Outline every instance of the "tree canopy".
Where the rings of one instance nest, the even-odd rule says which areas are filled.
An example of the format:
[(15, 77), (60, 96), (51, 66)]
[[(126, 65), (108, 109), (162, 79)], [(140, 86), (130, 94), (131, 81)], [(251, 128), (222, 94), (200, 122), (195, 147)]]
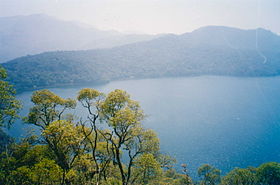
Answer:
[(15, 94), (16, 92), (12, 85), (11, 85), (6, 81), (5, 81), (7, 77), (7, 73), (6, 73), (5, 69), (0, 66), (0, 127), (5, 127), (9, 128), (16, 118), (18, 118), (18, 114), (21, 107), (21, 105), (19, 101), (15, 98)]

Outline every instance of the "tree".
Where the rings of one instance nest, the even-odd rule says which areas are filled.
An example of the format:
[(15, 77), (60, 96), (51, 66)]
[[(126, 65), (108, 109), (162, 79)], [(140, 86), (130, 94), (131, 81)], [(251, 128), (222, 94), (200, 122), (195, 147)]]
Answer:
[(7, 74), (5, 70), (5, 69), (0, 66), (0, 126), (9, 128), (14, 121), (19, 117), (18, 114), (21, 107), (21, 105), (19, 101), (17, 100), (15, 96), (16, 92), (12, 85), (11, 85), (6, 81), (4, 80), (7, 78)]
[[(107, 96), (96, 90), (87, 88), (81, 90), (78, 95), (77, 99), (88, 112), (87, 120), (82, 123), (83, 128), (89, 127), (89, 134), (84, 133), (90, 144), (92, 157), (95, 164), (95, 174), (99, 174), (98, 180), (102, 178), (100, 177), (101, 173), (106, 180), (106, 170), (111, 161), (118, 166), (123, 185), (137, 180), (135, 175), (132, 177), (134, 163), (137, 157), (145, 153), (146, 154), (150, 153), (157, 158), (159, 149), (159, 141), (156, 135), (153, 131), (142, 128), (141, 122), (144, 118), (144, 114), (138, 102), (131, 100), (129, 95), (125, 91), (117, 90), (110, 92)], [(123, 154), (127, 154), (128, 161), (125, 166), (125, 162)], [(103, 143), (103, 152), (97, 149), (101, 147), (101, 143)], [(106, 129), (102, 129), (99, 125), (104, 124)]]
[(252, 168), (248, 169), (235, 168), (235, 169), (229, 172), (222, 180), (221, 185), (253, 185), (257, 184), (256, 174), (255, 173), (255, 169)]
[(257, 168), (257, 170), (256, 175), (259, 183), (267, 185), (280, 185), (280, 163), (274, 162), (271, 162), (263, 164)]
[[(86, 110), (88, 114), (84, 117), (76, 118), (71, 115), (69, 120), (64, 111), (75, 108), (76, 104), (74, 100), (70, 99), (64, 99), (47, 90), (36, 91), (31, 98), (34, 104), (25, 120), (41, 128), (41, 132), (39, 146), (46, 146), (52, 157), (43, 157), (55, 162), (62, 171), (62, 177), (61, 184), (121, 184), (125, 185), (132, 184), (158, 184), (168, 182), (179, 184), (184, 184), (184, 176), (176, 175), (172, 178), (167, 178), (166, 181), (161, 182), (161, 178), (165, 174), (163, 169), (171, 169), (174, 161), (171, 157), (160, 154), (159, 149), (159, 140), (155, 132), (149, 129), (143, 128), (141, 121), (146, 117), (138, 102), (132, 100), (127, 92), (120, 90), (115, 90), (106, 95), (94, 89), (85, 88), (78, 93), (77, 99)], [(30, 173), (36, 174), (31, 179), (40, 179), (39, 174), (32, 171), (36, 165), (41, 167), (44, 172), (44, 165), (37, 161), (30, 166), (21, 165), (25, 172), (31, 169)], [(26, 180), (24, 174), (22, 174), (23, 180)], [(47, 179), (44, 175), (42, 179)]]
[(73, 109), (77, 106), (75, 100), (69, 99), (64, 99), (60, 97), (52, 92), (48, 90), (40, 90), (34, 92), (31, 98), (31, 100), (34, 104), (34, 105), (30, 110), (28, 115), (25, 119), (24, 117), (25, 122), (36, 125), (37, 126), (44, 130), (48, 125), (54, 121), (59, 120), (61, 120), (64, 112), (68, 109)]
[(138, 177), (137, 180), (138, 183), (136, 184), (148, 184), (149, 181), (154, 181), (157, 179), (159, 180), (162, 174), (162, 170), (159, 163), (152, 154), (148, 153), (149, 154), (144, 154), (138, 157), (135, 162), (136, 173)]
[(73, 123), (69, 121), (61, 120), (57, 121), (55, 121), (48, 125), (45, 129), (42, 134), (47, 143), (50, 148), (54, 153), (56, 157), (57, 164), (64, 170), (64, 175), (66, 175), (74, 166), (75, 161), (77, 160), (79, 155), (82, 155), (85, 151), (85, 146), (86, 148), (84, 137), (80, 126), (77, 126)]
[(9, 182), (9, 184), (18, 185), (32, 185), (36, 184), (41, 185), (56, 185), (61, 183), (62, 176), (62, 172), (61, 168), (52, 160), (44, 159), (43, 160), (31, 167), (26, 166), (22, 166), (13, 171), (12, 170), (11, 176), (13, 180)]
[[(51, 152), (46, 145), (38, 145), (36, 142), (36, 138), (32, 136), (33, 137), (28, 137), (23, 139), (18, 143), (14, 143), (9, 146), (8, 150), (0, 155), (0, 182), (3, 184), (12, 185), (31, 184), (29, 185), (36, 184), (40, 184), (40, 182), (33, 180), (36, 179), (35, 175), (45, 175), (47, 182), (48, 174), (43, 174), (37, 171), (39, 166), (38, 165), (40, 162), (47, 161), (46, 163), (53, 161), (54, 157)], [(45, 171), (50, 169), (49, 167), (45, 167)], [(53, 182), (50, 179), (49, 182)], [(37, 166), (37, 168), (34, 167)]]
[[(101, 173), (106, 174), (106, 169), (111, 161), (118, 166), (123, 184), (127, 184), (131, 181), (135, 181), (136, 179), (131, 179), (134, 162), (138, 156), (144, 153), (151, 153), (156, 154), (159, 149), (159, 141), (154, 131), (143, 129), (140, 122), (144, 119), (144, 114), (138, 102), (131, 100), (129, 95), (125, 91), (117, 90), (110, 92), (107, 96), (96, 90), (87, 88), (80, 91), (77, 99), (88, 112), (87, 120), (81, 125), (85, 128), (87, 123), (90, 128), (89, 134), (84, 133), (90, 144), (92, 157), (96, 168), (95, 173), (99, 175), (99, 180)], [(97, 122), (100, 123), (106, 124), (106, 129), (102, 129), (97, 126)], [(123, 154), (127, 153), (128, 162), (125, 166)], [(103, 152), (98, 151), (98, 150), (103, 142)], [(103, 176), (106, 180), (106, 175)]]
[[(113, 162), (117, 164), (120, 172), (123, 185), (126, 185), (132, 182), (136, 180), (134, 179), (131, 180), (132, 168), (136, 159), (138, 156), (146, 153), (155, 154), (159, 151), (159, 140), (156, 135), (153, 131), (142, 128), (141, 122), (144, 118), (144, 114), (138, 102), (131, 100), (129, 95), (124, 91), (118, 89), (109, 93), (105, 99), (100, 105), (99, 108), (102, 121), (107, 123), (109, 129), (104, 133), (100, 132), (104, 137), (112, 146), (111, 150), (113, 154)], [(122, 155), (122, 151), (126, 151), (129, 160), (125, 167)]]
[(216, 169), (218, 168), (213, 167), (208, 164), (206, 164), (199, 167), (198, 171), (198, 175), (201, 179), (200, 184), (203, 185), (214, 185), (219, 183), (220, 181), (220, 170)]
[(11, 137), (0, 128), (0, 154), (6, 150), (8, 145), (12, 144), (14, 142), (14, 138)]
[(188, 172), (187, 168), (187, 164), (181, 164), (182, 169), (183, 167), (182, 171), (185, 176), (184, 180), (184, 184), (189, 185), (193, 184), (192, 181), (192, 180), (189, 175)]
[(30, 109), (28, 116), (24, 118), (25, 122), (36, 125), (41, 129), (44, 143), (48, 144), (48, 146), (56, 157), (57, 164), (63, 169), (63, 183), (67, 182), (66, 175), (70, 170), (78, 154), (76, 153), (84, 146), (80, 143), (82, 135), (77, 135), (74, 124), (69, 120), (62, 120), (64, 114), (67, 109), (74, 109), (76, 106), (76, 101), (71, 99), (64, 99), (60, 97), (52, 92), (48, 90), (40, 90), (33, 93), (31, 100), (35, 105)]
[(94, 89), (84, 88), (78, 94), (77, 99), (88, 112), (87, 120), (83, 122), (80, 120), (80, 125), (82, 126), (84, 135), (90, 146), (89, 154), (91, 152), (91, 158), (94, 163), (94, 170), (91, 176), (98, 175), (97, 182), (101, 181), (101, 176), (103, 176), (106, 181), (106, 171), (105, 171), (109, 164), (112, 158), (110, 148), (108, 141), (104, 139), (100, 133), (101, 131), (97, 126), (97, 122), (100, 115), (100, 105), (106, 95)]
[(60, 184), (62, 179), (63, 173), (62, 169), (56, 164), (54, 160), (44, 159), (38, 163), (34, 165), (31, 169), (31, 173), (29, 175), (33, 182), (37, 183), (35, 184), (50, 185), (55, 185)]
[(161, 168), (169, 170), (167, 169), (169, 169), (173, 168), (175, 163), (177, 162), (175, 158), (171, 157), (170, 155), (164, 154), (159, 154), (157, 157), (157, 159), (161, 165)]

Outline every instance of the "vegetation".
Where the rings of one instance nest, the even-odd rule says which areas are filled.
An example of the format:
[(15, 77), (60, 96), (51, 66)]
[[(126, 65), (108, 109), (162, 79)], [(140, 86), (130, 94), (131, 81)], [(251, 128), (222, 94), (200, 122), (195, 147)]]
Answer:
[[(7, 70), (9, 75), (9, 81), (14, 84), (19, 91), (58, 86), (77, 85), (91, 83), (102, 83), (120, 79), (166, 77), (200, 75), (220, 75), (243, 76), (268, 76), (279, 75), (280, 68), (279, 59), (280, 37), (266, 30), (258, 30), (258, 41), (260, 54), (256, 49), (255, 41), (256, 30), (241, 30), (232, 28), (220, 27), (206, 27), (197, 30), (191, 33), (180, 35), (167, 35), (150, 41), (131, 44), (115, 48), (83, 51), (67, 51), (49, 52), (31, 56), (21, 57), (3, 64)], [(265, 60), (262, 55), (266, 57)]]
[(199, 177), (201, 178), (201, 183), (199, 184), (206, 185), (214, 185), (219, 183), (220, 181), (220, 175), (221, 171), (207, 164), (206, 164), (199, 167), (198, 172)]
[(3, 128), (9, 128), (16, 118), (19, 118), (18, 113), (21, 107), (21, 105), (19, 101), (15, 99), (15, 93), (16, 93), (12, 85), (11, 85), (6, 81), (5, 80), (7, 76), (6, 71), (0, 65), (0, 154), (4, 151), (8, 144), (9, 144), (14, 140), (6, 134), (3, 130)]
[[(6, 151), (2, 153), (1, 160), (0, 174), (1, 180), (5, 184), (121, 184), (125, 185), (130, 184), (158, 184), (164, 175), (166, 169), (172, 169), (173, 159), (160, 153), (159, 148), (159, 140), (154, 132), (151, 130), (143, 128), (141, 122), (145, 117), (143, 111), (137, 102), (130, 99), (130, 96), (124, 91), (120, 90), (116, 90), (106, 95), (94, 89), (82, 89), (78, 95), (77, 100), (85, 109), (88, 113), (86, 119), (82, 118), (77, 119), (65, 112), (69, 109), (74, 109), (76, 105), (76, 101), (71, 99), (64, 99), (47, 90), (35, 91), (31, 99), (34, 104), (29, 113), (24, 119), (28, 124), (32, 124), (38, 127), (40, 131), (39, 136), (33, 135), (23, 138), (21, 142), (10, 144)], [(185, 177), (175, 175), (174, 179), (170, 178), (164, 179), (171, 182)]]
[(3, 127), (10, 127), (10, 126), (15, 120), (18, 116), (17, 114), (21, 107), (20, 103), (15, 97), (15, 93), (16, 93), (12, 85), (11, 85), (6, 81), (5, 80), (7, 76), (6, 72), (0, 65), (0, 93), (1, 97), (0, 102), (0, 128)]
[[(205, 185), (280, 185), (280, 163), (272, 162), (263, 164), (256, 168), (252, 167), (244, 169), (236, 168), (222, 178), (220, 170), (207, 164), (201, 166), (198, 170), (199, 181), (192, 180), (188, 173), (186, 164), (182, 164), (182, 172), (177, 172), (174, 167), (176, 160), (171, 157), (160, 152), (158, 137), (154, 131), (143, 127), (141, 123), (145, 117), (145, 115), (138, 102), (131, 99), (129, 94), (122, 90), (115, 90), (107, 94), (98, 91), (94, 89), (84, 88), (78, 93), (77, 100), (62, 98), (47, 89), (34, 92), (31, 99), (34, 105), (30, 110), (29, 114), (24, 118), (25, 122), (36, 126), (39, 130), (38, 135), (32, 134), (23, 138), (18, 143), (11, 139), (0, 143), (2, 150), (0, 156), (0, 183), (7, 185), (58, 185), (88, 185), (92, 184), (117, 185), (149, 184), (154, 185), (192, 185), (196, 184)], [(9, 84), (2, 80), (1, 102), (4, 102), (1, 111), (2, 127), (11, 125), (17, 116), (20, 104), (15, 98), (13, 89)], [(78, 103), (84, 108), (88, 115), (79, 117), (69, 114), (70, 110), (75, 108)], [(3, 69), (0, 74), (5, 78), (5, 73)]]

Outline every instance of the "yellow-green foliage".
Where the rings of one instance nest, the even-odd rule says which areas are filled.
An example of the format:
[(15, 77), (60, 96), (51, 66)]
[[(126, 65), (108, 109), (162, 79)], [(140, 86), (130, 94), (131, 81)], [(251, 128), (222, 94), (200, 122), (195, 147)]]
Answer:
[(18, 119), (18, 113), (21, 107), (21, 105), (19, 101), (15, 98), (15, 93), (16, 93), (12, 85), (11, 85), (7, 82), (5, 80), (7, 76), (6, 72), (0, 65), (0, 130), (2, 126), (6, 127), (10, 127), (13, 122), (14, 122), (17, 117)]
[(135, 162), (135, 174), (139, 175), (137, 180), (139, 184), (141, 183), (146, 184), (150, 181), (153, 180), (160, 179), (162, 174), (162, 170), (159, 163), (152, 154), (148, 153), (140, 156)]
[(34, 104), (34, 105), (30, 110), (30, 111), (28, 115), (24, 120), (26, 121), (25, 122), (33, 124), (43, 129), (47, 126), (52, 122), (61, 119), (65, 110), (68, 109), (74, 109), (76, 106), (76, 101), (69, 98), (68, 99), (64, 99), (60, 97), (52, 92), (48, 90), (42, 90), (38, 91), (35, 91), (32, 96), (31, 100)]

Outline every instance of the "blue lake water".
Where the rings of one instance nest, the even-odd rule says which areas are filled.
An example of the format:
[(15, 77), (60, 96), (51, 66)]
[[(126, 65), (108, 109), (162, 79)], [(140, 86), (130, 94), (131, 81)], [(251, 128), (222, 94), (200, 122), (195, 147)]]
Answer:
[[(161, 150), (175, 157), (178, 161), (178, 166), (182, 163), (188, 164), (188, 169), (194, 172), (202, 164), (208, 163), (222, 170), (224, 173), (236, 167), (257, 166), (263, 162), (274, 161), (280, 162), (280, 77), (262, 78), (244, 78), (209, 76), (204, 76), (200, 77), (176, 78), (151, 79), (119, 81), (97, 86), (87, 86), (104, 92), (108, 92), (115, 89), (125, 89), (135, 100), (139, 101), (148, 116), (144, 123), (145, 127), (154, 129), (157, 132), (161, 142)], [(74, 98), (81, 87), (76, 87), (72, 88), (56, 88), (50, 89), (54, 92), (65, 98), (69, 97)], [(27, 92), (17, 95), (24, 105), (21, 115), (26, 115), (31, 104), (30, 99), (32, 92)], [(24, 132), (26, 127), (19, 122), (9, 131), (13, 136), (19, 136)], [(74, 114), (78, 114), (82, 110), (77, 110)]]

